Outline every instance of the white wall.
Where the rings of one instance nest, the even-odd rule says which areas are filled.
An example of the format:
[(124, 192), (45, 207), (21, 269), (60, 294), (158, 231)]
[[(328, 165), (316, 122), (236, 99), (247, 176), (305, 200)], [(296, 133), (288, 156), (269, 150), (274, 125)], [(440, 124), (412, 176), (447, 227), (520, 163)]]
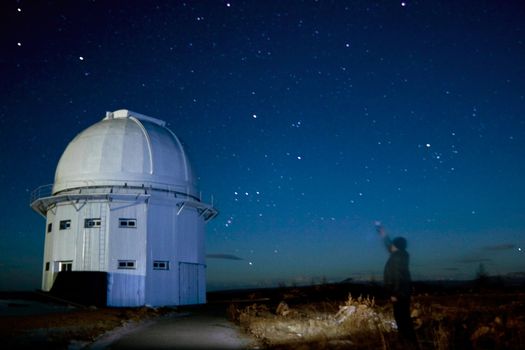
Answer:
[(179, 271), (180, 297), (179, 302), (182, 304), (194, 304), (206, 302), (206, 279), (205, 250), (204, 241), (205, 224), (203, 218), (199, 216), (198, 211), (193, 208), (185, 208), (177, 218), (175, 229), (178, 237), (177, 254), (179, 257)]
[(177, 254), (181, 262), (186, 262), (204, 264), (205, 262), (204, 237), (204, 220), (200, 217), (195, 209), (191, 208), (185, 208), (177, 218), (176, 225), (176, 230), (178, 237)]
[[(159, 197), (155, 198), (151, 197), (148, 206), (148, 258), (146, 289), (146, 303), (152, 305), (168, 305), (205, 303), (206, 286), (205, 282), (204, 221), (198, 214), (195, 208), (186, 207), (177, 215), (179, 210), (177, 204), (179, 200)], [(152, 265), (155, 260), (169, 261), (169, 270), (155, 270)]]
[[(53, 261), (52, 252), (51, 248), (53, 244), (52, 239), (53, 241), (54, 235), (51, 233), (47, 232), (48, 224), (52, 224), (52, 228), (54, 229), (58, 223), (55, 223), (55, 215), (54, 211), (49, 210), (47, 213), (45, 231), (45, 235), (44, 250), (43, 259), (42, 290), (46, 291), (50, 290), (54, 280), (53, 269)], [(49, 263), (49, 269), (50, 270), (46, 271), (46, 264)]]
[[(145, 304), (146, 249), (147, 211), (145, 202), (137, 202), (133, 203), (120, 201), (115, 201), (110, 203), (110, 212), (108, 242), (108, 271), (110, 274), (108, 284), (108, 306), (139, 306)], [(119, 218), (136, 219), (136, 228), (123, 228), (119, 227)], [(135, 261), (135, 269), (119, 269), (119, 260), (124, 260)]]
[[(62, 202), (47, 213), (47, 223), (53, 223), (52, 233), (46, 233), (43, 270), (42, 290), (49, 291), (58, 272), (58, 261), (73, 261), (73, 271), (108, 271), (108, 306), (171, 305), (201, 303), (205, 303), (206, 287), (205, 278), (204, 221), (195, 208), (187, 206), (178, 214), (177, 204), (180, 200), (173, 197), (151, 196), (148, 203), (141, 201), (92, 201), (85, 203)], [(119, 226), (119, 218), (136, 219), (136, 228), (124, 228)], [(101, 219), (101, 227), (85, 228), (85, 218)], [(153, 261), (165, 261), (169, 263), (169, 270), (153, 269)], [(119, 260), (136, 262), (134, 268), (119, 269)], [(60, 220), (72, 220), (69, 229), (60, 230)], [(50, 263), (50, 271), (45, 271), (46, 261)]]
[[(178, 258), (176, 253), (177, 241), (177, 235), (175, 231), (176, 213), (176, 209), (174, 199), (168, 202), (160, 201), (156, 201), (153, 199), (149, 201), (148, 210), (148, 225), (147, 274), (146, 292), (147, 294), (146, 303), (152, 305), (178, 305), (179, 295), (178, 270)], [(169, 270), (157, 270), (153, 269), (153, 260), (165, 261), (169, 262)]]

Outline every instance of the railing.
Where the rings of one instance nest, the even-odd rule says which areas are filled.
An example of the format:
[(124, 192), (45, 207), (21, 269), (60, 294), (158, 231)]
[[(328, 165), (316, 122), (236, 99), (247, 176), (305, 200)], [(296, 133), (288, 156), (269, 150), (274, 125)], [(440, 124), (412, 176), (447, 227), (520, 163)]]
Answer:
[[(186, 205), (196, 208), (204, 218), (206, 223), (218, 215), (218, 211), (214, 207), (214, 199), (212, 195), (211, 200), (211, 206), (201, 202), (202, 193), (199, 193), (199, 197), (184, 193), (167, 189), (150, 188), (139, 186), (107, 186), (92, 186), (80, 187), (73, 189), (69, 189), (64, 192), (60, 192), (53, 195), (53, 184), (40, 186), (31, 192), (30, 201), (30, 206), (36, 211), (45, 217), (49, 206), (64, 201), (92, 198), (103, 196), (112, 197), (126, 195), (140, 195), (136, 190), (143, 191), (143, 195), (148, 195), (148, 191), (158, 191), (167, 193), (183, 200), (179, 204), (179, 214)], [(135, 190), (131, 192), (128, 190)]]
[(34, 190), (31, 192), (30, 199), (30, 203), (28, 204), (31, 204), (36, 201), (36, 200), (44, 197), (48, 197), (52, 196), (52, 194), (53, 184), (46, 184), (48, 185), (43, 185), (38, 187)]
[[(82, 190), (97, 190), (95, 189), (103, 190), (104, 193), (109, 190), (110, 194), (118, 191), (114, 189), (139, 189), (147, 191), (150, 190), (155, 190), (168, 193), (172, 193), (177, 196), (178, 195), (186, 196), (191, 197), (202, 203), (202, 191), (200, 191), (198, 197), (193, 196), (183, 192), (178, 191), (174, 189), (168, 187), (164, 188), (129, 186), (125, 185), (125, 186), (108, 185), (96, 186), (85, 186), (76, 188), (72, 188), (67, 190), (68, 192), (73, 191), (78, 191), (78, 193), (82, 193)], [(30, 199), (30, 205), (40, 198), (49, 197), (53, 195), (53, 184), (46, 184), (38, 187), (31, 192)], [(214, 207), (214, 197), (215, 196), (211, 195), (211, 206)]]

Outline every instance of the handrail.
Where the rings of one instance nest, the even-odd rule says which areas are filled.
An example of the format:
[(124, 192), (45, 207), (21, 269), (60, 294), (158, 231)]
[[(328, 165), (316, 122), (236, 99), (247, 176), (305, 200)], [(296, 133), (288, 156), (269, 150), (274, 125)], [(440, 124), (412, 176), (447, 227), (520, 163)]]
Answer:
[[(140, 186), (112, 185), (89, 186), (85, 186), (67, 189), (53, 194), (53, 184), (46, 184), (38, 187), (31, 192), (30, 199), (30, 205), (39, 199), (56, 195), (66, 192), (69, 193), (72, 191), (79, 191), (81, 194), (84, 190), (103, 189), (108, 189), (110, 194), (111, 193), (115, 192), (114, 189), (129, 189), (134, 190), (139, 189), (145, 191), (145, 192), (153, 190), (168, 193), (173, 193), (177, 197), (182, 197), (191, 198), (199, 202), (202, 202), (202, 192), (200, 192), (198, 197), (192, 195), (188, 193), (181, 192), (170, 188), (144, 187)], [(214, 199), (213, 194), (211, 197), (212, 207), (214, 206)]]
[(49, 184), (45, 185), (42, 185), (38, 187), (32, 191), (30, 197), (30, 201), (29, 203), (30, 205), (39, 198), (48, 197), (52, 195), (53, 184)]

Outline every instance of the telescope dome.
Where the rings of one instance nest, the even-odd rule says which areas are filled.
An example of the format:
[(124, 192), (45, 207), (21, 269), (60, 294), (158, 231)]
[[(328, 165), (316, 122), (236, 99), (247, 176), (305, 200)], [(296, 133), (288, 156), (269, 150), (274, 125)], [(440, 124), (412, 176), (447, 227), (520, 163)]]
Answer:
[(105, 118), (81, 132), (71, 141), (61, 156), (56, 170), (53, 194), (69, 190), (88, 187), (123, 186), (136, 187), (134, 186), (174, 191), (193, 196), (197, 196), (194, 176), (183, 147), (176, 135), (166, 127), (164, 121), (146, 116), (127, 110), (118, 110), (114, 112), (108, 112)]

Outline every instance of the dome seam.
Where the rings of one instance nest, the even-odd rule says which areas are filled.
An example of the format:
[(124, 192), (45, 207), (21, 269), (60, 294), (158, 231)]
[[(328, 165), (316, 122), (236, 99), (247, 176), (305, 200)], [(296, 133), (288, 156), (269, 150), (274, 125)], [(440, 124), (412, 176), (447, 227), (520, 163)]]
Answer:
[(166, 128), (170, 133), (175, 140), (181, 151), (183, 156), (182, 159), (184, 166), (185, 180), (188, 181), (189, 181), (189, 174), (188, 169), (187, 158), (185, 150), (180, 141), (173, 131), (172, 131), (168, 128)]
[(153, 175), (153, 154), (151, 145), (151, 141), (148, 133), (143, 124), (136, 118), (132, 116), (129, 116), (129, 119), (133, 120), (139, 127), (143, 133), (145, 137), (149, 155), (149, 163), (150, 167), (149, 174)]

